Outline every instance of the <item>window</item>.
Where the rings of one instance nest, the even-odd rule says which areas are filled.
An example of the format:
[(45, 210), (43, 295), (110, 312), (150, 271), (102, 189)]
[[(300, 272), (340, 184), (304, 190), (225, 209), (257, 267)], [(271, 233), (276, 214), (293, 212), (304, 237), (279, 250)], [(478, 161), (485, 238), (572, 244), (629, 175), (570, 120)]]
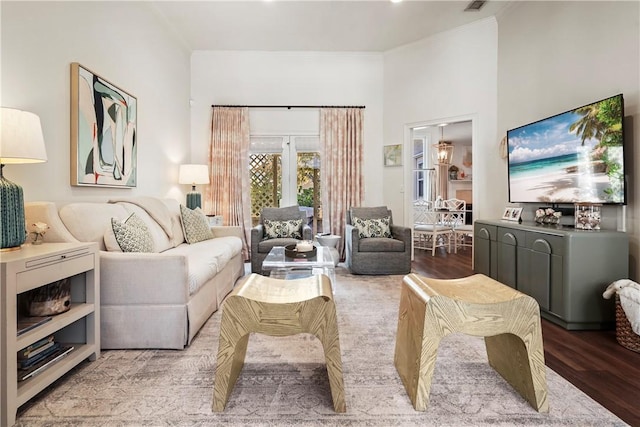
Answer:
[(257, 224), (262, 208), (267, 207), (289, 206), (297, 204), (307, 213), (308, 223), (313, 226), (314, 235), (321, 227), (322, 213), (320, 191), (320, 145), (318, 136), (301, 136), (288, 135), (284, 136), (251, 136), (250, 158), (249, 162), (251, 189), (251, 208), (253, 224)]

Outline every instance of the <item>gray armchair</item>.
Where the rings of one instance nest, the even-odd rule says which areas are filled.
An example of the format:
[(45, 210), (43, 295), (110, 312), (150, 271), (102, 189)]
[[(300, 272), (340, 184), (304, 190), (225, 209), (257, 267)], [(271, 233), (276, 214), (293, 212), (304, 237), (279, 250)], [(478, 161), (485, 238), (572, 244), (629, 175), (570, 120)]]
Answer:
[[(301, 240), (313, 240), (311, 227), (307, 223), (307, 217), (305, 212), (300, 210), (298, 206), (290, 206), (281, 208), (263, 208), (259, 223), (251, 229), (251, 267), (253, 273), (262, 274), (262, 265), (264, 260), (272, 248), (276, 246), (284, 246), (297, 243)], [(291, 237), (269, 238), (265, 231), (265, 219), (272, 221), (282, 221), (302, 219), (302, 223), (299, 232), (303, 239), (298, 239)]]
[[(408, 274), (411, 270), (411, 255), (412, 245), (410, 228), (393, 224), (391, 211), (385, 206), (379, 207), (353, 207), (348, 210), (346, 216), (346, 250), (345, 261), (353, 274), (366, 274), (370, 275), (385, 274)], [(360, 238), (358, 229), (353, 223), (354, 217), (366, 220), (383, 218), (388, 216), (391, 220), (390, 225), (391, 237), (376, 237)]]

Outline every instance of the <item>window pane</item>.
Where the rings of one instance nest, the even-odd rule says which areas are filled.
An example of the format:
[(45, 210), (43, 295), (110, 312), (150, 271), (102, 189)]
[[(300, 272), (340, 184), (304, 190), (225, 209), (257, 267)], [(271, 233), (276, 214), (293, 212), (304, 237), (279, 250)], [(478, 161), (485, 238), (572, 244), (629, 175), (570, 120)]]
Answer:
[(320, 158), (319, 153), (308, 153), (298, 153), (297, 160), (297, 201), (299, 206), (304, 207), (307, 214), (309, 225), (312, 225), (314, 235), (318, 230), (322, 230), (322, 217), (320, 189)]
[(260, 214), (263, 207), (278, 207), (281, 196), (281, 154), (274, 154), (263, 153), (259, 154), (251, 154), (250, 159), (251, 212), (253, 227), (258, 223)]

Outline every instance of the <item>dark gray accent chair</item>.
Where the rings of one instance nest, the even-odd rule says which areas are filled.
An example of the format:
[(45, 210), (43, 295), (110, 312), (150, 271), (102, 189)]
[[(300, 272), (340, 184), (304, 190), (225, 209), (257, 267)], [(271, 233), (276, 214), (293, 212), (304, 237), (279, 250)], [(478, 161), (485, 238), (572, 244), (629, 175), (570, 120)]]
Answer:
[(264, 260), (272, 248), (278, 246), (284, 246), (298, 243), (300, 240), (293, 238), (284, 238), (266, 239), (265, 231), (263, 223), (264, 218), (275, 221), (279, 221), (297, 219), (303, 219), (302, 230), (302, 240), (313, 240), (312, 231), (311, 227), (307, 223), (307, 217), (305, 212), (300, 210), (298, 205), (293, 206), (276, 208), (269, 207), (262, 210), (259, 223), (251, 229), (251, 267), (253, 273), (263, 274), (262, 265)]
[[(411, 272), (411, 257), (412, 245), (410, 228), (393, 224), (391, 211), (385, 206), (378, 207), (351, 207), (346, 214), (346, 239), (345, 258), (346, 264), (353, 274), (373, 275), (396, 274), (407, 274)], [(354, 216), (363, 219), (376, 219), (391, 216), (391, 238), (380, 237), (368, 238), (360, 238), (357, 228), (351, 223)]]

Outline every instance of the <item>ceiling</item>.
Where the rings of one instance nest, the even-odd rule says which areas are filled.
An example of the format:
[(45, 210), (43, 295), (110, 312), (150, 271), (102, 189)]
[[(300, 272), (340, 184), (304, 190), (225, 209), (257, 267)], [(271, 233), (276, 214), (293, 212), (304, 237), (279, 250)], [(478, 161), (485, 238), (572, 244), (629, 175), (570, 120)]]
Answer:
[(414, 129), (413, 136), (420, 137), (433, 134), (434, 128), (437, 129), (437, 135), (443, 135), (441, 139), (458, 144), (470, 144), (472, 139), (472, 121), (463, 121), (459, 122), (450, 123), (446, 126), (442, 127), (435, 125), (425, 127), (421, 127)]
[(237, 0), (233, 1), (166, 1), (160, 0), (147, 3), (190, 50), (246, 50), (269, 51), (344, 51), (383, 52), (465, 24), (497, 14), (511, 2), (500, 0), (489, 0), (480, 11), (463, 12), (469, 1), (439, 1), (417, 0), (394, 3), (388, 0), (332, 1), (292, 1), (288, 0), (258, 1)]

